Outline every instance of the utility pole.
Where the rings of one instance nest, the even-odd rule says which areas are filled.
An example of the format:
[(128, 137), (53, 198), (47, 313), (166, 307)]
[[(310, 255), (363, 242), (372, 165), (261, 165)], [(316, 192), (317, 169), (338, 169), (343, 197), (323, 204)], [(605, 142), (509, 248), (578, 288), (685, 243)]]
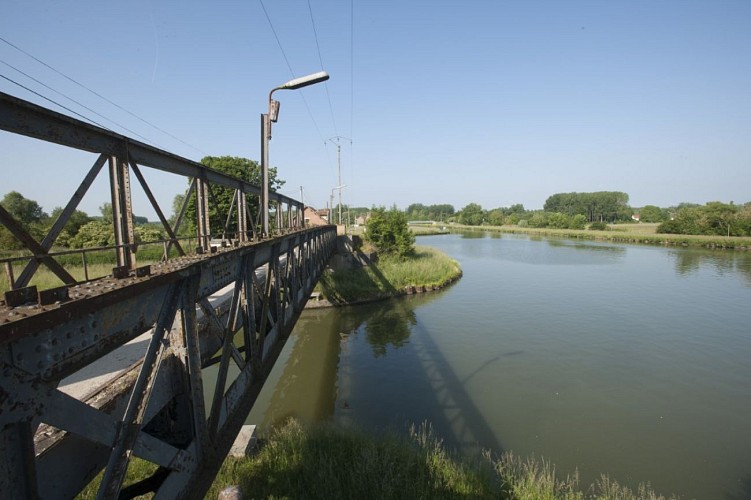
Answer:
[[(341, 147), (340, 140), (343, 139), (348, 140), (352, 143), (351, 139), (345, 137), (339, 136), (335, 136), (327, 140), (337, 145), (337, 158), (338, 176), (339, 204), (338, 217), (338, 221), (341, 226), (342, 222), (342, 188), (345, 187), (342, 183), (341, 172)], [(332, 210), (333, 208), (333, 189), (332, 191)]]

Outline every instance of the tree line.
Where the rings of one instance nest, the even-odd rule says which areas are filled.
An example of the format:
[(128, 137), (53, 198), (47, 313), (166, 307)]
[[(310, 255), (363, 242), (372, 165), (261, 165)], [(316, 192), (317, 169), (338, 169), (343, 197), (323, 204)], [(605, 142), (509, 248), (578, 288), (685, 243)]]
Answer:
[[(75, 210), (55, 242), (55, 246), (67, 248), (89, 248), (103, 246), (111, 246), (115, 244), (112, 217), (112, 208), (110, 203), (104, 203), (100, 208), (101, 216), (91, 216), (80, 210)], [(49, 215), (44, 211), (37, 201), (24, 197), (20, 192), (12, 191), (5, 194), (0, 203), (7, 212), (37, 241), (41, 241), (62, 213), (62, 207), (56, 207)], [(134, 230), (137, 242), (158, 241), (166, 237), (158, 224), (149, 223), (147, 217), (134, 216)], [(0, 250), (17, 250), (25, 248), (6, 227), (0, 225)]]
[(751, 202), (739, 205), (715, 201), (700, 205), (683, 204), (670, 219), (663, 222), (657, 228), (657, 233), (704, 235), (739, 236), (751, 236)]
[[(457, 212), (452, 204), (425, 205), (413, 202), (403, 213), (403, 221), (444, 221), (474, 226), (485, 225), (512, 225), (522, 227), (572, 229), (607, 229), (607, 223), (622, 222), (633, 222), (632, 216), (642, 222), (659, 223), (657, 233), (738, 236), (751, 236), (751, 202), (740, 205), (713, 201), (703, 205), (688, 203), (666, 208), (650, 205), (634, 209), (628, 205), (629, 195), (615, 190), (589, 193), (556, 193), (547, 198), (543, 210), (528, 210), (521, 204), (487, 210), (477, 203), (470, 203)], [(55, 243), (57, 247), (84, 248), (115, 245), (111, 203), (104, 203), (100, 208), (101, 216), (90, 216), (79, 209), (74, 212)], [(13, 191), (4, 195), (0, 203), (36, 240), (40, 242), (63, 210), (58, 206), (48, 215), (35, 200), (27, 199), (20, 193)], [(205, 157), (201, 161), (204, 165), (256, 184), (260, 183), (260, 167), (257, 162), (243, 158), (225, 156), (221, 157)], [(211, 229), (220, 230), (228, 223), (227, 231), (231, 233), (236, 230), (236, 220), (225, 218), (233, 204), (234, 191), (216, 185), (213, 189), (215, 203), (210, 204)], [(137, 243), (167, 239), (161, 224), (151, 223), (144, 217), (134, 216)], [(185, 221), (180, 231), (179, 236), (195, 235), (195, 197), (191, 197), (187, 205)], [(5, 227), (0, 226), (0, 250), (16, 250), (24, 247)], [(343, 210), (353, 220), (358, 216), (372, 212), (375, 208), (351, 207), (344, 205)], [(183, 206), (184, 195), (177, 195), (173, 201), (172, 222)], [(279, 189), (285, 182), (277, 178), (276, 168), (270, 170), (271, 189)], [(378, 212), (379, 219), (387, 215), (388, 225), (397, 224), (395, 213), (397, 209), (393, 207), (385, 213)], [(258, 201), (250, 197), (249, 202), (257, 205)], [(338, 206), (331, 211), (338, 213)]]
[[(477, 203), (470, 203), (456, 212), (452, 205), (433, 205), (427, 206), (417, 203), (409, 205), (405, 211), (408, 220), (443, 220), (471, 226), (488, 225), (498, 226), (509, 225), (524, 227), (570, 229), (607, 229), (609, 223), (658, 223), (657, 233), (736, 236), (751, 236), (751, 202), (740, 205), (715, 201), (704, 204), (684, 203), (669, 207), (650, 205), (634, 208), (629, 205), (629, 194), (616, 191), (604, 191), (588, 193), (556, 193), (547, 198), (543, 210), (527, 210), (521, 203), (487, 210)], [(436, 213), (448, 214), (442, 219), (436, 218)]]

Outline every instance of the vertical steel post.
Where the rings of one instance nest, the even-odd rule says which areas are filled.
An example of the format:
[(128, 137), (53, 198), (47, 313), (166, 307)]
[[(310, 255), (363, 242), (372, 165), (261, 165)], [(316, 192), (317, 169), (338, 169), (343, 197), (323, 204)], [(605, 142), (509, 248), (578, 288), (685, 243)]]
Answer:
[(269, 237), (269, 179), (268, 150), (270, 137), (270, 122), (268, 114), (261, 114), (261, 158), (262, 180), (262, 192), (260, 201), (262, 216), (262, 238)]
[(248, 235), (247, 203), (245, 191), (237, 190), (237, 206), (238, 228), (238, 235), (237, 237), (240, 242), (245, 242), (249, 240)]
[(31, 421), (12, 423), (0, 430), (0, 448), (4, 452), (0, 456), (0, 489), (4, 498), (16, 498), (20, 499), (33, 498), (38, 498), (37, 477), (34, 453), (33, 431)]
[(198, 232), (199, 246), (204, 252), (208, 252), (210, 248), (211, 231), (210, 226), (209, 203), (208, 182), (197, 177), (196, 182), (196, 198), (198, 225)]
[(15, 290), (15, 279), (14, 275), (13, 266), (11, 262), (5, 262), (4, 265), (8, 283), (9, 290)]
[(115, 237), (115, 242), (117, 246), (117, 260), (118, 266), (126, 266), (130, 269), (135, 269), (135, 256), (133, 252), (135, 243), (132, 215), (131, 194), (129, 175), (129, 171), (127, 163), (112, 155), (109, 159), (109, 168), (113, 221)]

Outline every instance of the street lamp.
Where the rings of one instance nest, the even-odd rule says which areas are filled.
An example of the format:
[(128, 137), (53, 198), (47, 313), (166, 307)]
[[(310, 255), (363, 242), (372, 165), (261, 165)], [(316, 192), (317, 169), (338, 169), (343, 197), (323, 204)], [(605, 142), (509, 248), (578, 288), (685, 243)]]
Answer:
[(279, 86), (272, 89), (269, 94), (268, 107), (268, 113), (261, 115), (261, 158), (262, 180), (262, 197), (261, 201), (262, 211), (262, 237), (268, 237), (269, 233), (269, 181), (268, 170), (269, 166), (268, 157), (268, 148), (271, 137), (271, 122), (277, 123), (280, 103), (272, 99), (273, 93), (277, 90), (294, 90), (325, 81), (329, 79), (328, 73), (324, 71), (291, 80)]

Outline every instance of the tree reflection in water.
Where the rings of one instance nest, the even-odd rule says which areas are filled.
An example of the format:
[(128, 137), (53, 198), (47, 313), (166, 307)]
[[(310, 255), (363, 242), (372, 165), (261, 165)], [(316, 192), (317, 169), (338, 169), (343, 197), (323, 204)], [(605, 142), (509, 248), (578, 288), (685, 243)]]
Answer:
[(670, 251), (669, 255), (674, 260), (675, 270), (677, 274), (683, 276), (692, 274), (698, 272), (703, 266), (708, 265), (712, 267), (718, 275), (722, 276), (727, 275), (743, 275), (745, 285), (751, 287), (751, 253), (737, 250), (729, 250), (715, 249), (711, 250), (691, 249), (679, 249)]
[(365, 324), (365, 330), (369, 344), (371, 345), (375, 358), (387, 355), (387, 347), (390, 343), (394, 348), (399, 348), (408, 342), (412, 326), (416, 325), (417, 321), (413, 309), (409, 307), (394, 307), (392, 308), (380, 308), (371, 316), (367, 320)]

